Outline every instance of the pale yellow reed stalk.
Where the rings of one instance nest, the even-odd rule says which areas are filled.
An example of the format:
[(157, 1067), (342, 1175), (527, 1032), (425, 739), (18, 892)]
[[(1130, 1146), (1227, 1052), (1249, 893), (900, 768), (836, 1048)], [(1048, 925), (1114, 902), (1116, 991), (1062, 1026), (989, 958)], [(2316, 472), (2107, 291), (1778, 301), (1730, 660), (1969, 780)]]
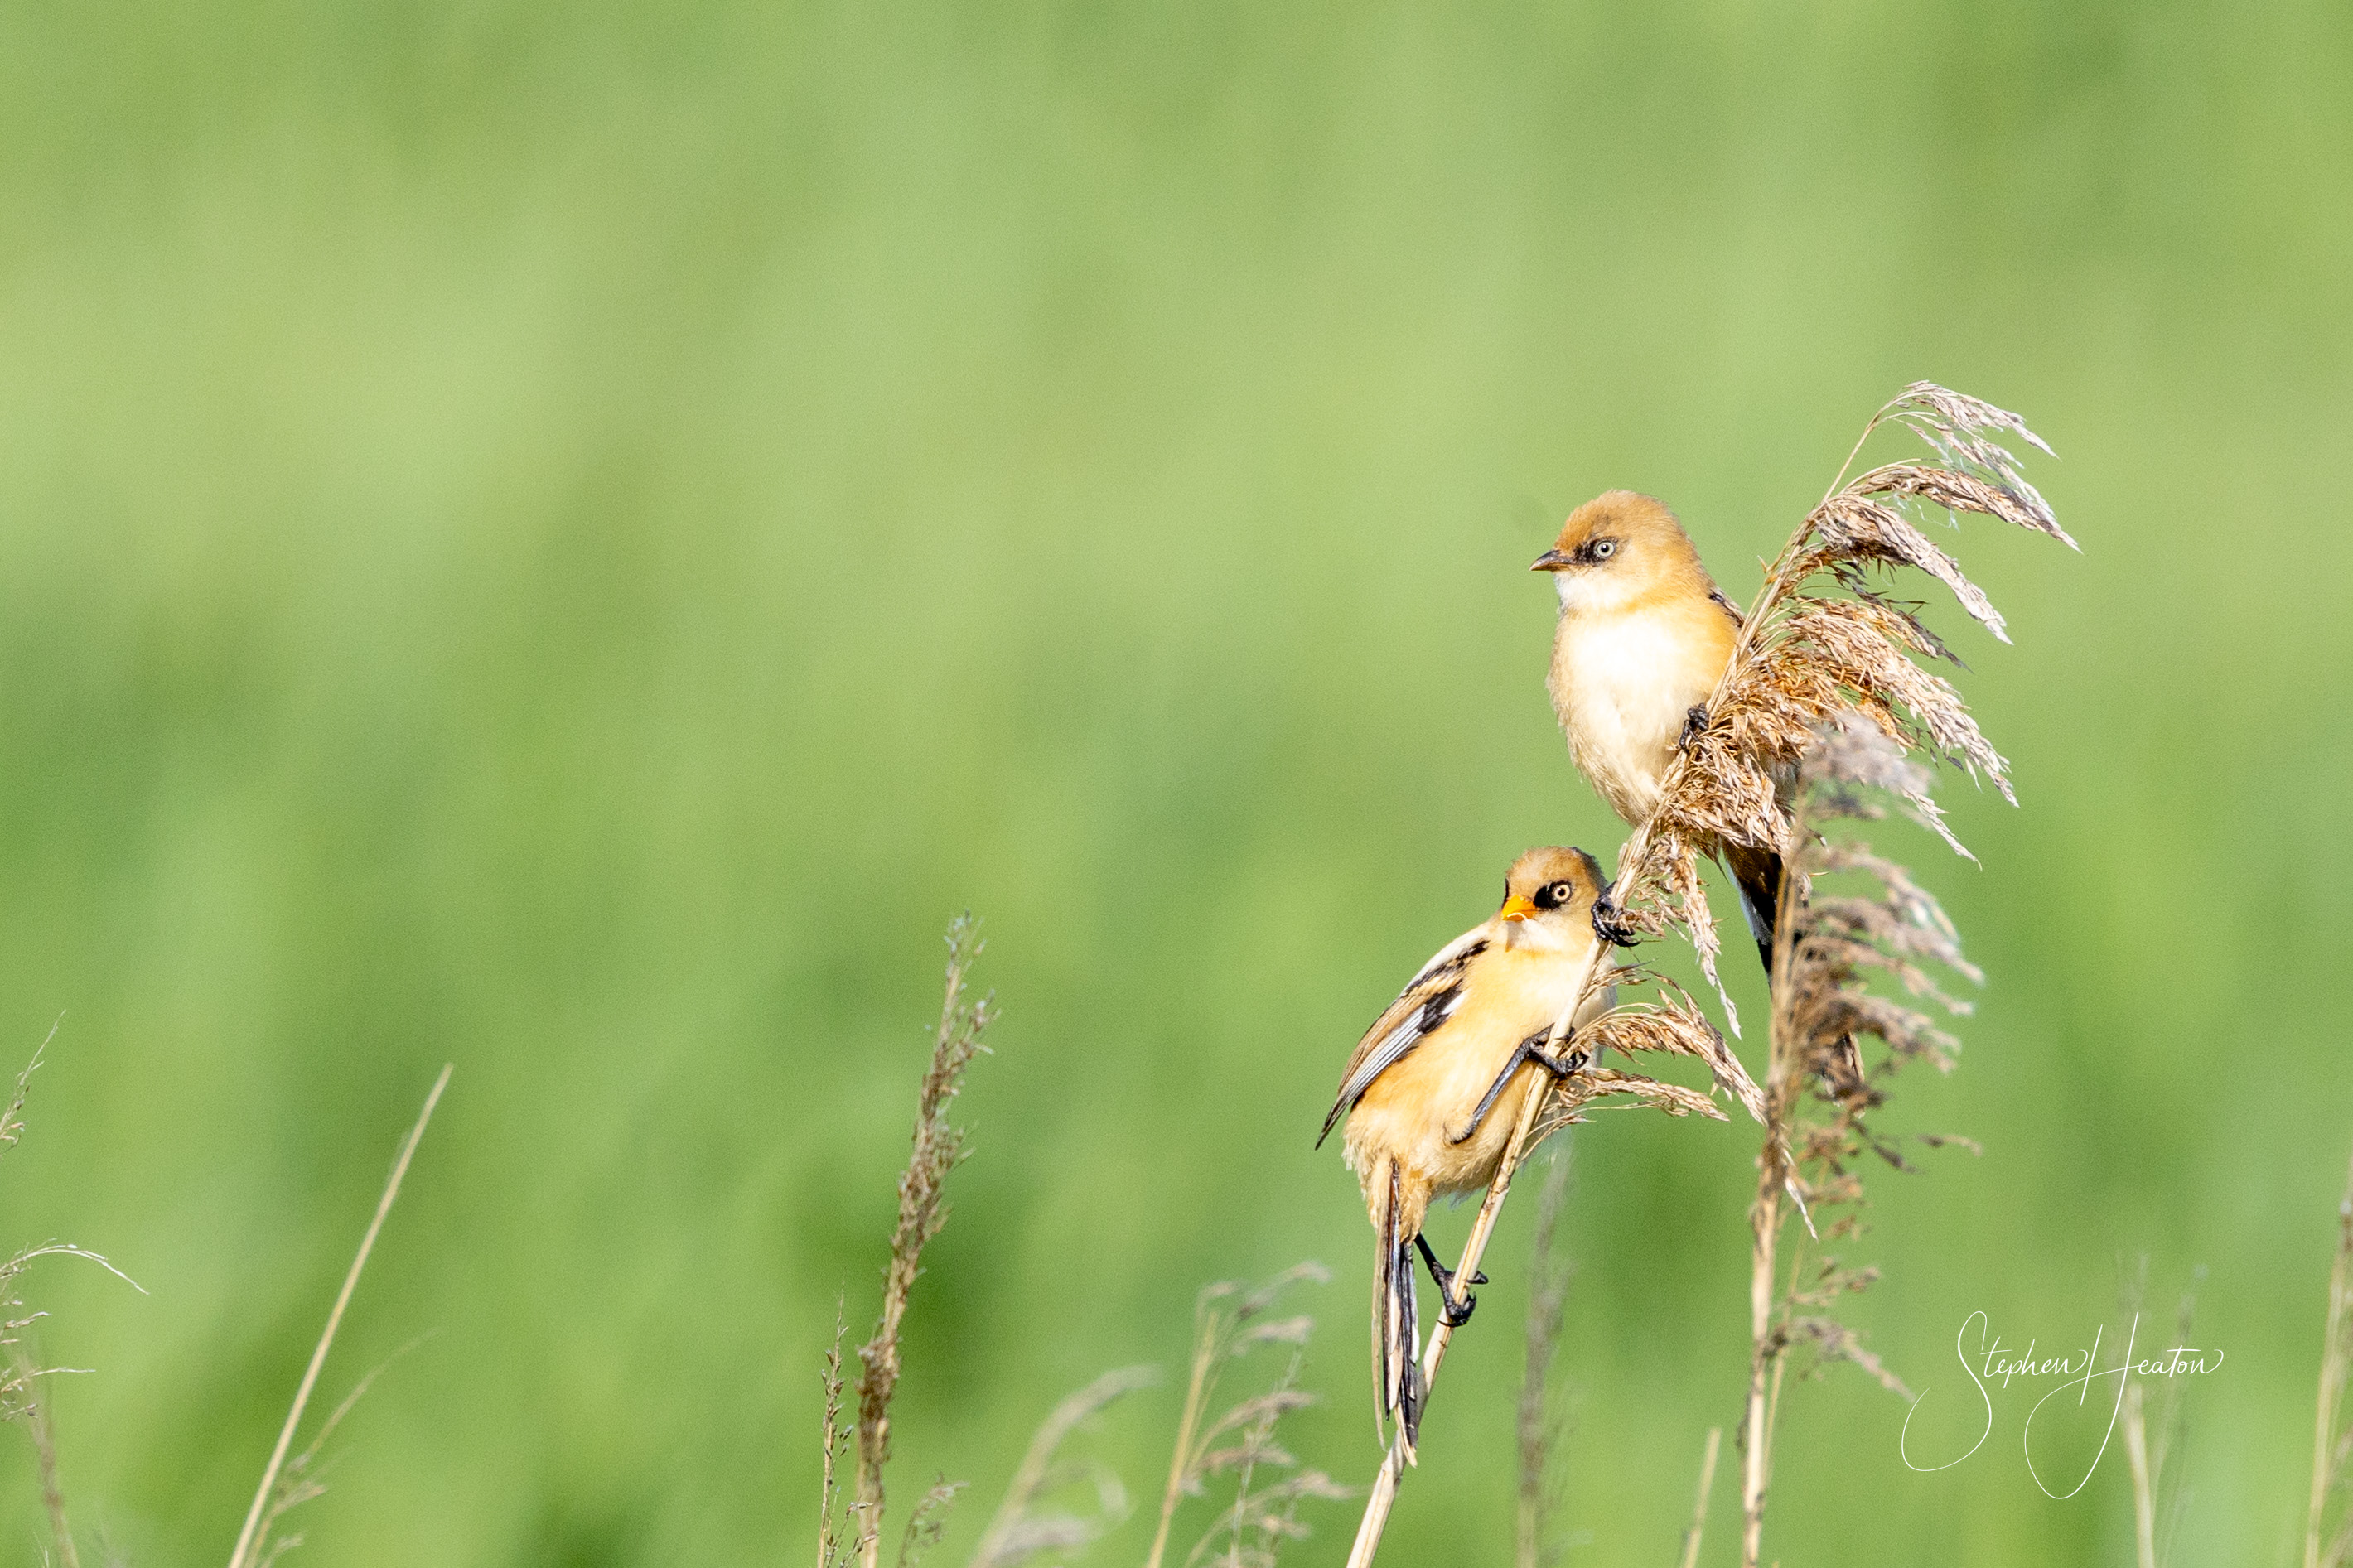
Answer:
[(453, 1071), (453, 1065), (445, 1065), (427, 1094), (418, 1118), (403, 1141), (378, 1204), (313, 1351), (230, 1558), (227, 1568), (250, 1568), (259, 1546), (259, 1534), (301, 1420), (362, 1273), (392, 1208), (417, 1147)]

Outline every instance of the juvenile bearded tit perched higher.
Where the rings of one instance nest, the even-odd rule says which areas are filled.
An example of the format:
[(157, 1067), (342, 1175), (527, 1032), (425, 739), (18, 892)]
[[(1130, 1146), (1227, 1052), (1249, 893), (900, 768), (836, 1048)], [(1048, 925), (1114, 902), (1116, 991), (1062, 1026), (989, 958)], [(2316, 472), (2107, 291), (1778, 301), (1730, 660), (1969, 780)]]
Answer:
[[(1372, 1321), (1379, 1415), (1398, 1415), (1409, 1458), (1413, 1455), (1421, 1405), (1413, 1247), (1446, 1297), (1453, 1280), (1420, 1233), (1430, 1199), (1484, 1188), (1493, 1179), (1527, 1096), (1582, 1064), (1584, 1053), (1572, 1049), (1559, 1061), (1547, 1055), (1547, 1036), (1572, 1003), (1598, 943), (1591, 910), (1603, 888), (1597, 862), (1580, 848), (1544, 847), (1525, 852), (1510, 868), (1499, 913), (1440, 950), (1365, 1034), (1350, 1059), (1318, 1145), (1345, 1114), (1346, 1162), (1358, 1174), (1377, 1238)], [(1606, 987), (1572, 1021), (1581, 1026), (1611, 1005)], [(1442, 1314), (1451, 1324), (1467, 1321), (1472, 1303), (1467, 1296), (1458, 1316), (1450, 1303)]]
[[(1662, 778), (1691, 727), (1705, 721), (1705, 704), (1729, 661), (1742, 621), (1741, 610), (1716, 587), (1678, 521), (1662, 502), (1637, 492), (1613, 489), (1571, 512), (1552, 548), (1537, 558), (1531, 569), (1553, 574), (1561, 607), (1547, 685), (1574, 761), (1601, 795), (1630, 826), (1644, 822), (1658, 804)], [(1770, 849), (1720, 843), (1704, 847), (1725, 861), (1738, 887), (1767, 973), (1782, 874), (1780, 857)]]

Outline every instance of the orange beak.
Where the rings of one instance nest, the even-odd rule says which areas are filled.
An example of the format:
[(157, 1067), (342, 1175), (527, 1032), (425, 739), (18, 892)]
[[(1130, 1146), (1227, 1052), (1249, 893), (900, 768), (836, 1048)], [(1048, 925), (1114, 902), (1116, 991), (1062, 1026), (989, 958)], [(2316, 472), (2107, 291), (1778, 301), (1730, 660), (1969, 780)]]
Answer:
[(1500, 913), (1505, 921), (1515, 923), (1525, 921), (1538, 913), (1538, 906), (1526, 898), (1517, 895), (1508, 897)]

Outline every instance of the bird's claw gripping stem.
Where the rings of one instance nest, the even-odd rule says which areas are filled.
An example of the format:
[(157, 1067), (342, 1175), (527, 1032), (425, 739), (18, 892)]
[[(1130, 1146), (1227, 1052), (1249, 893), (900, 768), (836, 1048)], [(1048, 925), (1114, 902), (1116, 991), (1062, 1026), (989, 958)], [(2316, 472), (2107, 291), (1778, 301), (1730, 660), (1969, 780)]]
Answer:
[(1610, 900), (1605, 897), (1597, 899), (1592, 906), (1591, 923), (1595, 932), (1603, 942), (1616, 947), (1630, 948), (1638, 944), (1641, 933), (1620, 919), (1618, 906)]
[[(1440, 1293), (1440, 1320), (1449, 1328), (1459, 1328), (1469, 1321), (1475, 1309), (1476, 1299), (1466, 1292), (1458, 1309), (1454, 1300), (1454, 1285), (1458, 1272), (1447, 1268), (1441, 1264), (1424, 1236), (1416, 1235), (1416, 1244)], [(1470, 1284), (1482, 1285), (1490, 1282), (1482, 1271), (1472, 1274)]]

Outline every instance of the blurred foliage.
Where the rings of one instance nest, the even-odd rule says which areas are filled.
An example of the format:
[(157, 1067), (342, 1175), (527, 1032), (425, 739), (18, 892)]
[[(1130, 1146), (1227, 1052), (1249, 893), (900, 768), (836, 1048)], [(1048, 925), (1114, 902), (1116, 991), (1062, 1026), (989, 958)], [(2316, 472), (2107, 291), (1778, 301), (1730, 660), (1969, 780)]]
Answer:
[[(1991, 978), (1957, 1076), (1914, 1086), (1897, 1116), (1987, 1146), (1878, 1185), (1871, 1342), (1915, 1386), (1963, 1394), (1953, 1335), (1981, 1307), (2010, 1343), (2080, 1344), (2114, 1310), (2119, 1258), (2147, 1252), (2158, 1300), (2205, 1266), (2199, 1321), (2230, 1362), (2189, 1394), (2181, 1562), (2281, 1562), (2297, 1532), (2338, 1176), (2353, 1126), (2335, 999), (2353, 925), (2342, 823), (2353, 553), (2333, 460), (2353, 416), (2353, 16), (2341, 5), (1694, 6), (957, 6), (98, 1), (0, 9), (0, 1026), (10, 1072), (64, 1014), (0, 1191), (1, 1238), (100, 1246), (153, 1294), (57, 1259), (26, 1283), (50, 1359), (97, 1369), (56, 1391), (65, 1477), (79, 1524), (143, 1568), (221, 1561), (345, 1258), (435, 1067), (459, 1067), (322, 1392), (429, 1331), (346, 1424), (302, 1556), (349, 1564), (797, 1561), (814, 1541), (820, 1361), (845, 1284), (855, 1333), (872, 1307), (951, 913), (981, 911), (1004, 1020), (964, 1102), (976, 1146), (911, 1312), (894, 1496), (971, 1477), (938, 1562), (967, 1554), (1039, 1419), (1105, 1367), (1183, 1358), (1196, 1288), (1317, 1256), (1332, 1263), (1295, 1448), (1345, 1481), (1374, 1468), (1361, 1334), (1369, 1239), (1351, 1177), (1308, 1144), (1355, 1035), (1430, 950), (1490, 910), (1509, 857), (1541, 840), (1613, 850), (1622, 832), (1568, 766), (1542, 691), (1551, 596), (1525, 569), (1569, 505), (1617, 484), (1669, 497), (1736, 597), (1896, 386), (1925, 376), (2024, 411), (2063, 458), (2031, 468), (2086, 553), (1972, 526), (1956, 548), (2011, 621), (2010, 649), (1936, 605), (2025, 805), (1945, 790), (1983, 870), (1905, 841)], [(1735, 1418), (1745, 1355), (1746, 1131), (1607, 1116), (1581, 1134), (1568, 1340), (1571, 1563), (1669, 1560), (1707, 1426)], [(2125, 1562), (2132, 1540), (2121, 1452), (2071, 1501), (2044, 1499), (2019, 1462), (2017, 1394), (1976, 1457), (1934, 1476), (1898, 1461), (1902, 1405), (1850, 1370), (1788, 1395), (1768, 1549), (1792, 1562)], [(1391, 1531), (1399, 1563), (1505, 1559), (1526, 1214), (1511, 1213)], [(1100, 1448), (1140, 1489), (1165, 1468), (1177, 1396), (1166, 1384), (1107, 1416)], [(0, 1537), (29, 1562), (40, 1505), (21, 1448)], [(1293, 1562), (1338, 1562), (1350, 1525), (1335, 1509)], [(1140, 1517), (1092, 1560), (1140, 1559)]]

